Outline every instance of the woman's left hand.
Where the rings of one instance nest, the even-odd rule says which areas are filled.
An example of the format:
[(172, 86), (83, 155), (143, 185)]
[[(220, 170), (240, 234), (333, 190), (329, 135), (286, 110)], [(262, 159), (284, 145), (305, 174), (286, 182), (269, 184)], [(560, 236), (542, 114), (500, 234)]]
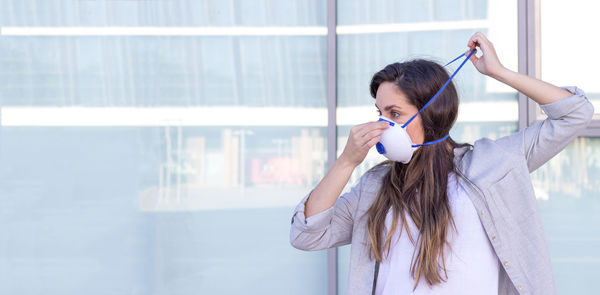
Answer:
[[(481, 73), (485, 75), (492, 76), (498, 75), (504, 68), (500, 62), (498, 58), (492, 43), (480, 32), (477, 32), (470, 38), (467, 46), (471, 49), (465, 53), (468, 55), (474, 48), (476, 51), (470, 58), (470, 59), (477, 70)], [(479, 47), (482, 51), (482, 56), (478, 57), (476, 55), (477, 51), (476, 47)]]

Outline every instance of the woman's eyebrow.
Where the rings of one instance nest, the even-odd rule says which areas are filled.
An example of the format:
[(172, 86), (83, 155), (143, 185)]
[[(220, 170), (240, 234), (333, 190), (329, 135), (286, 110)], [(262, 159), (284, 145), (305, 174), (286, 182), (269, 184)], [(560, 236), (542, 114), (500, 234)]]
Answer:
[[(396, 105), (389, 105), (385, 107), (384, 110), (387, 111), (395, 107), (399, 108), (401, 108)], [(375, 102), (375, 105), (378, 110), (379, 108)]]

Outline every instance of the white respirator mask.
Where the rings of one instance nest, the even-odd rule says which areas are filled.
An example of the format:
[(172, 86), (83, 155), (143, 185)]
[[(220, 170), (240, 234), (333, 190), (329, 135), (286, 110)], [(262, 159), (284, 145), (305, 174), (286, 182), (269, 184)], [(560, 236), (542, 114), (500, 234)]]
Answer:
[[(414, 115), (405, 123), (401, 125), (383, 116), (380, 116), (378, 121), (384, 121), (389, 123), (390, 127), (385, 130), (380, 137), (380, 141), (376, 145), (377, 152), (383, 155), (390, 160), (406, 164), (410, 161), (415, 150), (417, 150), (419, 146), (428, 145), (440, 142), (449, 137), (449, 134), (439, 139), (421, 144), (414, 144), (405, 129), (405, 127), (435, 99), (449, 83), (475, 51), (474, 48), (467, 57), (436, 94)], [(463, 54), (448, 63), (445, 66), (455, 61), (466, 54)]]
[(380, 141), (376, 144), (376, 148), (379, 153), (384, 155), (387, 158), (393, 161), (400, 162), (406, 164), (410, 161), (415, 150), (417, 150), (419, 146), (433, 144), (445, 140), (449, 135), (449, 134), (442, 138), (437, 140), (421, 144), (413, 144), (413, 143), (405, 129), (404, 125), (401, 126), (389, 119), (383, 116), (380, 116), (379, 121), (385, 121), (389, 123), (390, 127), (384, 131), (380, 137)]

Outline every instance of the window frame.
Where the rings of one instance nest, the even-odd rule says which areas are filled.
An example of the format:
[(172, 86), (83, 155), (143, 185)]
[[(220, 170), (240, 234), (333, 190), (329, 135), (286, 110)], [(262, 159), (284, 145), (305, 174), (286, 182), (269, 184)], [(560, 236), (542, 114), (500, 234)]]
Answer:
[[(539, 79), (541, 74), (541, 19), (540, 0), (518, 0), (518, 7), (518, 72)], [(518, 125), (520, 130), (539, 122), (543, 114), (538, 104), (527, 96), (519, 92), (518, 95), (518, 104), (519, 108)], [(578, 135), (588, 137), (600, 137), (600, 114), (596, 113), (593, 120), (587, 128), (581, 131)]]

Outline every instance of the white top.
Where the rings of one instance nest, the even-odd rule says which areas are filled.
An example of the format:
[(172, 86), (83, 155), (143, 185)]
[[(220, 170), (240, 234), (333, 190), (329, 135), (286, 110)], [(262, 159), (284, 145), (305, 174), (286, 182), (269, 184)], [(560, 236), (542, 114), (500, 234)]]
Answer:
[[(475, 208), (466, 192), (456, 181), (455, 174), (451, 173), (449, 177), (447, 190), (451, 209), (457, 232), (449, 225), (448, 240), (453, 250), (446, 248), (445, 255), (448, 280), (432, 287), (427, 284), (426, 280), (422, 277), (417, 287), (413, 293), (414, 280), (410, 274), (410, 265), (414, 247), (410, 240), (405, 232), (398, 238), (401, 222), (399, 218), (396, 230), (391, 242), (389, 257), (384, 256), (383, 260), (380, 264), (376, 290), (376, 294), (380, 295), (385, 294), (460, 294), (464, 295), (475, 294), (497, 294), (498, 287), (499, 261), (489, 241)], [(406, 217), (413, 239), (417, 240), (418, 232), (408, 213)], [(390, 209), (386, 218), (384, 238), (391, 226), (392, 216)]]

